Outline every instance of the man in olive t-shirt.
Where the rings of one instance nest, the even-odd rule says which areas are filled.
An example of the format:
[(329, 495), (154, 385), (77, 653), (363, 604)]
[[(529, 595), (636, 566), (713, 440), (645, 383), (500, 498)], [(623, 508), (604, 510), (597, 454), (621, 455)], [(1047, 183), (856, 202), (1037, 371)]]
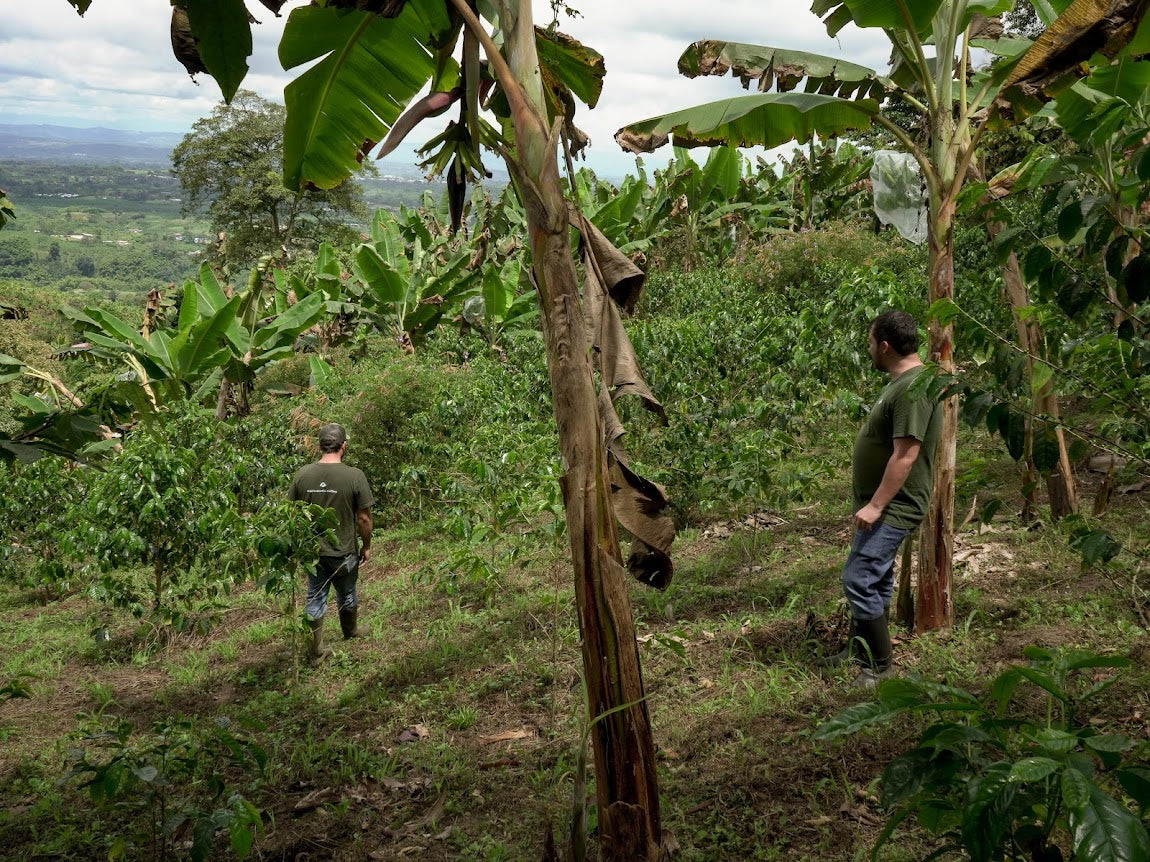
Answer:
[(341, 463), (348, 447), (346, 431), (340, 424), (331, 423), (321, 427), (318, 440), (321, 452), (320, 460), (299, 470), (293, 479), (289, 492), (290, 500), (303, 501), (335, 510), (340, 520), (333, 541), (325, 535), (320, 538), (320, 554), (314, 573), (309, 573), (306, 606), (306, 621), (310, 631), (309, 656), (316, 663), (331, 653), (322, 645), (322, 622), (326, 612), (330, 587), (335, 587), (341, 630), (345, 639), (367, 634), (366, 628), (358, 625), (358, 606), (356, 588), (359, 565), (369, 559), (373, 524), (370, 510), (374, 499), (366, 478), (360, 469)]
[(926, 516), (932, 492), (934, 458), (940, 433), (941, 411), (928, 396), (911, 397), (908, 391), (924, 367), (917, 354), (919, 338), (915, 320), (903, 311), (887, 311), (873, 320), (868, 333), (868, 349), (875, 367), (889, 374), (891, 379), (874, 404), (856, 439), (852, 456), (854, 540), (841, 576), (852, 619), (849, 642), (843, 651), (824, 660), (825, 665), (840, 665), (856, 657), (864, 664), (856, 683), (870, 688), (889, 672), (893, 652), (886, 618), (893, 588), (894, 561), (900, 544)]

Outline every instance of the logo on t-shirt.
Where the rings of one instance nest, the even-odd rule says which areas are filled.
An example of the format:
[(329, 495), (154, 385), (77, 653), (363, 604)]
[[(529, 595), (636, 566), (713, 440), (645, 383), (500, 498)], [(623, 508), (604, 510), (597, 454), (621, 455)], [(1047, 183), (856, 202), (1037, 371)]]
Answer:
[(321, 482), (319, 487), (322, 489), (326, 488), (327, 487), (327, 483), (325, 482)]

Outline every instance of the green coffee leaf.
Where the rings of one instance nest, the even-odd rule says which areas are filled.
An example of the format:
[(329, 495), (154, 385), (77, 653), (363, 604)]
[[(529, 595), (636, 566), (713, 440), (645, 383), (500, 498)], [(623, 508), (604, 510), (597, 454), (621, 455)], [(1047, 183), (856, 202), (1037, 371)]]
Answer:
[(941, 325), (945, 326), (953, 322), (960, 314), (960, 307), (952, 300), (947, 298), (943, 298), (935, 301), (930, 307), (927, 312), (927, 316), (928, 320), (935, 320)]
[(1062, 773), (1062, 793), (1064, 802), (1069, 810), (1080, 810), (1089, 803), (1091, 785), (1089, 779), (1076, 769), (1068, 768)]
[(1011, 807), (1017, 793), (1017, 784), (1010, 779), (1011, 765), (1001, 762), (990, 765), (983, 776), (973, 779), (970, 783), (970, 802), (964, 811), (961, 829), (964, 844), (974, 862), (989, 862), (995, 855), (1012, 820)]
[(1142, 824), (1127, 808), (1095, 786), (1090, 786), (1088, 800), (1083, 804), (1069, 809), (1069, 823), (1073, 837), (1073, 846), (1076, 858), (1098, 862), (1143, 862), (1150, 857), (1150, 838)]
[(1035, 739), (1044, 750), (1054, 755), (1063, 755), (1073, 750), (1079, 744), (1079, 737), (1075, 734), (1053, 728), (1044, 728), (1035, 735)]
[(1034, 362), (1031, 384), (1032, 392), (1036, 394), (1042, 391), (1048, 382), (1049, 383), (1053, 376), (1054, 370), (1052, 366), (1044, 362)]
[(1116, 770), (1115, 775), (1120, 784), (1128, 795), (1138, 804), (1143, 813), (1150, 809), (1150, 768), (1138, 766), (1131, 766)]
[(1016, 762), (1011, 766), (1009, 780), (1015, 782), (1032, 782), (1041, 781), (1059, 769), (1059, 763), (1047, 757), (1028, 757)]
[(1119, 753), (1128, 750), (1136, 745), (1133, 740), (1123, 734), (1107, 734), (1091, 737), (1087, 737), (1083, 740), (1086, 746), (1097, 752), (1104, 753)]
[(1099, 563), (1105, 563), (1114, 558), (1121, 551), (1122, 547), (1106, 530), (1092, 530), (1074, 539), (1070, 544), (1081, 554), (1083, 570), (1091, 568)]
[(856, 732), (861, 729), (889, 718), (895, 712), (881, 703), (874, 702), (855, 705), (839, 713), (818, 727), (813, 735), (815, 739), (829, 740)]

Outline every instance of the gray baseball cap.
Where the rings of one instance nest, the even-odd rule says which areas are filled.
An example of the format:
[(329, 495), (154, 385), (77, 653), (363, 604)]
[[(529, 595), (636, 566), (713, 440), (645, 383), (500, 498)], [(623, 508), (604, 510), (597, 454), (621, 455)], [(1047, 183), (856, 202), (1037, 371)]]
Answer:
[(337, 423), (331, 423), (321, 426), (318, 436), (318, 440), (321, 451), (328, 452), (335, 452), (347, 441), (348, 436), (343, 426)]

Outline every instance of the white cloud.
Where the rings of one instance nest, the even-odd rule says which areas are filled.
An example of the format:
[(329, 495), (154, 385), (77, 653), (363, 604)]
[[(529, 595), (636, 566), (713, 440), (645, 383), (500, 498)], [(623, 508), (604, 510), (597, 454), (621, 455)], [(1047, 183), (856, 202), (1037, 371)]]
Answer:
[[(218, 86), (206, 76), (194, 83), (171, 54), (169, 34), (170, 6), (167, 0), (95, 0), (81, 19), (66, 0), (40, 0), (18, 3), (7, 0), (0, 37), (0, 114), (10, 121), (184, 132), (220, 100)], [(885, 67), (889, 47), (880, 32), (846, 28), (837, 40), (829, 39), (821, 22), (810, 12), (807, 0), (727, 0), (702, 4), (672, 0), (574, 0), (580, 17), (561, 17), (561, 29), (604, 54), (607, 72), (603, 95), (595, 111), (582, 111), (576, 121), (593, 139), (587, 162), (604, 172), (618, 173), (632, 162), (613, 141), (614, 131), (624, 124), (686, 106), (743, 92), (735, 78), (688, 80), (677, 74), (677, 58), (690, 42), (704, 37), (737, 40), (842, 56), (871, 67)], [(279, 19), (254, 0), (248, 6), (261, 24), (253, 27), (252, 70), (243, 86), (280, 101), (283, 87), (290, 79), (279, 66), (275, 50), (289, 11), (304, 0), (290, 0)], [(550, 20), (550, 2), (534, 0), (538, 24)], [(647, 161), (661, 164), (665, 155)]]

